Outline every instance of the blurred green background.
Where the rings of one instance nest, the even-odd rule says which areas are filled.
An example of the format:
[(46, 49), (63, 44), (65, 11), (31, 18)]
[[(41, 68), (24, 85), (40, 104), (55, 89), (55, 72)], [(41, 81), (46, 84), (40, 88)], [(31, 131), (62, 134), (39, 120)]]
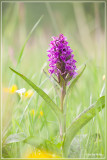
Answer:
[(34, 2), (36, 3), (5, 3), (5, 1), (2, 5), (2, 22), (3, 54), (3, 69), (8, 73), (10, 72), (10, 74), (6, 74), (2, 81), (5, 86), (12, 75), (7, 66), (15, 66), (22, 46), (28, 34), (34, 25), (41, 16), (41, 15), (45, 15), (42, 20), (36, 29), (33, 33), (25, 49), (23, 59), (21, 63), (21, 70), (29, 73), (33, 72), (39, 73), (43, 63), (47, 61), (47, 50), (52, 36), (56, 36), (62, 33), (67, 37), (69, 44), (74, 51), (77, 62), (77, 67), (83, 63), (90, 63), (94, 60), (94, 64), (98, 67), (102, 67), (100, 69), (104, 70), (104, 65), (102, 65), (102, 60), (104, 63), (104, 43), (105, 45), (104, 28), (105, 25), (104, 20), (104, 10), (105, 8), (104, 3), (62, 3), (48, 3), (44, 2), (40, 3)]
[[(71, 94), (69, 101), (68, 99), (67, 120), (67, 127), (71, 122), (77, 115), (91, 104), (96, 101), (99, 96), (104, 83), (105, 65), (105, 2), (91, 2), (82, 3), (66, 2), (28, 2), (24, 3), (18, 2), (3, 2), (2, 5), (2, 88), (6, 88), (9, 87), (9, 83), (13, 73), (9, 70), (9, 66), (15, 69), (20, 52), (20, 51), (28, 34), (31, 30), (34, 25), (43, 14), (43, 18), (34, 31), (29, 40), (25, 48), (19, 71), (28, 77), (32, 79), (35, 84), (39, 84), (41, 70), (45, 62), (49, 63), (48, 62), (47, 51), (52, 36), (57, 36), (61, 33), (66, 36), (70, 46), (74, 52), (75, 58), (77, 61), (77, 68), (79, 68), (82, 64), (86, 63), (86, 69), (83, 75), (77, 83)], [(15, 107), (18, 103), (17, 97), (14, 95), (10, 95), (4, 92), (3, 91), (2, 116), (2, 131), (3, 135), (6, 135), (11, 124), (12, 118), (20, 118), (21, 113), (25, 107), (26, 103), (20, 104), (21, 108), (15, 117), (14, 113)], [(92, 121), (85, 127), (80, 132), (79, 134), (93, 134), (100, 133), (102, 129), (104, 134), (105, 116), (103, 110), (100, 116), (102, 126), (100, 128), (97, 117)], [(16, 76), (14, 83), (17, 84), (18, 88), (25, 88), (29, 89), (29, 87), (23, 80)], [(55, 117), (48, 108), (45, 109), (46, 104), (44, 103), (42, 107), (46, 116), (47, 120), (52, 120), (52, 115), (55, 122)], [(51, 88), (51, 82), (47, 81), (42, 88), (47, 92), (51, 89), (50, 93), (51, 98), (55, 98), (53, 92)], [(35, 105), (36, 97), (33, 101), (30, 107), (31, 109), (37, 107)], [(43, 102), (41, 98), (39, 98), (38, 106)], [(83, 153), (86, 148), (87, 143), (84, 142)], [(47, 77), (43, 74), (41, 82)], [(97, 152), (101, 153), (102, 141), (100, 148)], [(57, 132), (55, 131), (53, 126), (52, 135)], [(26, 128), (23, 122), (22, 128)], [(94, 149), (91, 149), (90, 153), (94, 152)], [(15, 133), (15, 130), (13, 129), (12, 133)], [(51, 131), (52, 127), (48, 129)]]

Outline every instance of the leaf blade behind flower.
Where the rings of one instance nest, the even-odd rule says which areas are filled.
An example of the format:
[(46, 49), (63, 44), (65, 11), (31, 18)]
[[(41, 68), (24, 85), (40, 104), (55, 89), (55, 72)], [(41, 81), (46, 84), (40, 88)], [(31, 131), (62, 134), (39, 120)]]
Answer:
[(96, 113), (101, 111), (101, 108), (102, 110), (105, 106), (105, 96), (100, 97), (94, 104), (93, 104), (87, 109), (83, 112), (73, 121), (71, 125), (68, 129), (65, 135), (64, 141), (63, 144), (63, 152), (65, 157), (67, 157), (68, 151), (71, 143), (73, 139), (79, 130), (86, 124), (96, 115), (98, 114)]
[(42, 89), (37, 86), (30, 80), (26, 77), (20, 73), (16, 71), (10, 67), (9, 66), (10, 69), (24, 80), (39, 94), (46, 102), (51, 108), (57, 117), (59, 121), (61, 120), (62, 116), (62, 114), (59, 108), (58, 107), (52, 100)]
[(72, 89), (79, 78), (80, 78), (84, 71), (86, 67), (86, 63), (84, 66), (84, 67), (80, 73), (81, 74), (78, 74), (74, 80), (72, 82), (69, 87), (67, 91), (68, 95), (69, 95)]

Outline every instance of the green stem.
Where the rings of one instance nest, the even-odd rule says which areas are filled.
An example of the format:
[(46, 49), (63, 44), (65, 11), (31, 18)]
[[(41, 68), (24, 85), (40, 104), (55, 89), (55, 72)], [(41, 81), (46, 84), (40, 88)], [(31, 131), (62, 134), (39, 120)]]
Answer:
[[(62, 86), (61, 91), (61, 105), (60, 107), (62, 114), (64, 110), (64, 97), (65, 99), (66, 90), (64, 86)], [(60, 137), (62, 142), (63, 138), (63, 130), (66, 130), (64, 129), (63, 128), (63, 119), (60, 123)], [(64, 124), (64, 126), (65, 126), (65, 125)]]

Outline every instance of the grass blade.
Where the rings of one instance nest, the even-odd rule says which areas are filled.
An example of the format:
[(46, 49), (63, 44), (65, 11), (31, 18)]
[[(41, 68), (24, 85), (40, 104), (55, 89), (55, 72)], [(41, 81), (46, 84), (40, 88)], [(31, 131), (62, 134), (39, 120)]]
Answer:
[(28, 83), (39, 95), (43, 98), (53, 111), (57, 117), (59, 121), (61, 120), (62, 116), (62, 114), (59, 108), (58, 107), (46, 93), (41, 89), (37, 86), (30, 80), (26, 77), (13, 69), (9, 67), (12, 71), (18, 75)]
[(17, 64), (18, 66), (21, 61), (24, 49), (32, 33), (40, 22), (43, 17), (43, 14), (36, 23), (28, 35), (25, 41), (20, 53)]
[(100, 96), (100, 97), (103, 96), (103, 95), (105, 91), (105, 82), (104, 84), (101, 91)]
[(63, 144), (63, 152), (65, 157), (67, 157), (68, 151), (71, 143), (73, 139), (79, 130), (85, 125), (97, 114), (96, 111), (96, 109), (99, 113), (101, 110), (101, 109), (105, 107), (105, 96), (100, 97), (94, 104), (93, 104), (87, 109), (83, 112), (73, 121), (71, 125), (68, 129), (65, 135), (64, 141)]
[[(36, 23), (28, 35), (25, 41), (23, 46), (22, 47), (20, 52), (19, 55), (17, 63), (16, 68), (17, 69), (22, 59), (23, 53), (26, 45), (31, 35), (40, 22), (43, 17), (43, 14)], [(15, 76), (14, 74), (13, 74), (9, 84), (10, 87), (11, 85), (11, 83), (13, 83)]]

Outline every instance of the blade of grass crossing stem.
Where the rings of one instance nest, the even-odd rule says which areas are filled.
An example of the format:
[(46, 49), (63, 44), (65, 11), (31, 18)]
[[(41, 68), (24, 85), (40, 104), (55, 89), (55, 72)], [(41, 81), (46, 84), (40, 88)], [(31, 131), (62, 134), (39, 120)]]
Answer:
[(83, 112), (74, 120), (69, 128), (68, 128), (66, 133), (65, 136), (63, 144), (63, 151), (64, 157), (67, 157), (69, 148), (71, 143), (73, 139), (76, 135), (78, 131), (90, 121), (96, 114), (96, 109), (99, 113), (105, 106), (105, 96), (100, 97), (94, 104), (93, 104), (87, 109)]
[(72, 81), (67, 91), (68, 95), (69, 95), (72, 90), (72, 89), (79, 78), (80, 78), (84, 71), (86, 67), (86, 63), (84, 66), (84, 67), (80, 73), (81, 74), (78, 74), (76, 78)]
[(46, 93), (41, 89), (37, 86), (30, 80), (26, 77), (13, 69), (9, 67), (12, 71), (18, 75), (28, 83), (41, 97), (45, 100), (47, 104), (49, 104), (50, 107), (57, 117), (58, 120), (60, 121), (61, 120), (63, 115), (62, 114), (59, 108), (58, 107)]
[[(17, 63), (16, 68), (17, 69), (22, 59), (23, 53), (26, 45), (31, 35), (40, 22), (43, 17), (43, 14), (36, 23), (28, 35), (24, 43), (24, 45), (23, 45), (19, 55)], [(14, 77), (15, 79), (15, 75), (14, 72), (10, 81), (9, 86), (11, 86), (11, 82), (12, 84)]]

